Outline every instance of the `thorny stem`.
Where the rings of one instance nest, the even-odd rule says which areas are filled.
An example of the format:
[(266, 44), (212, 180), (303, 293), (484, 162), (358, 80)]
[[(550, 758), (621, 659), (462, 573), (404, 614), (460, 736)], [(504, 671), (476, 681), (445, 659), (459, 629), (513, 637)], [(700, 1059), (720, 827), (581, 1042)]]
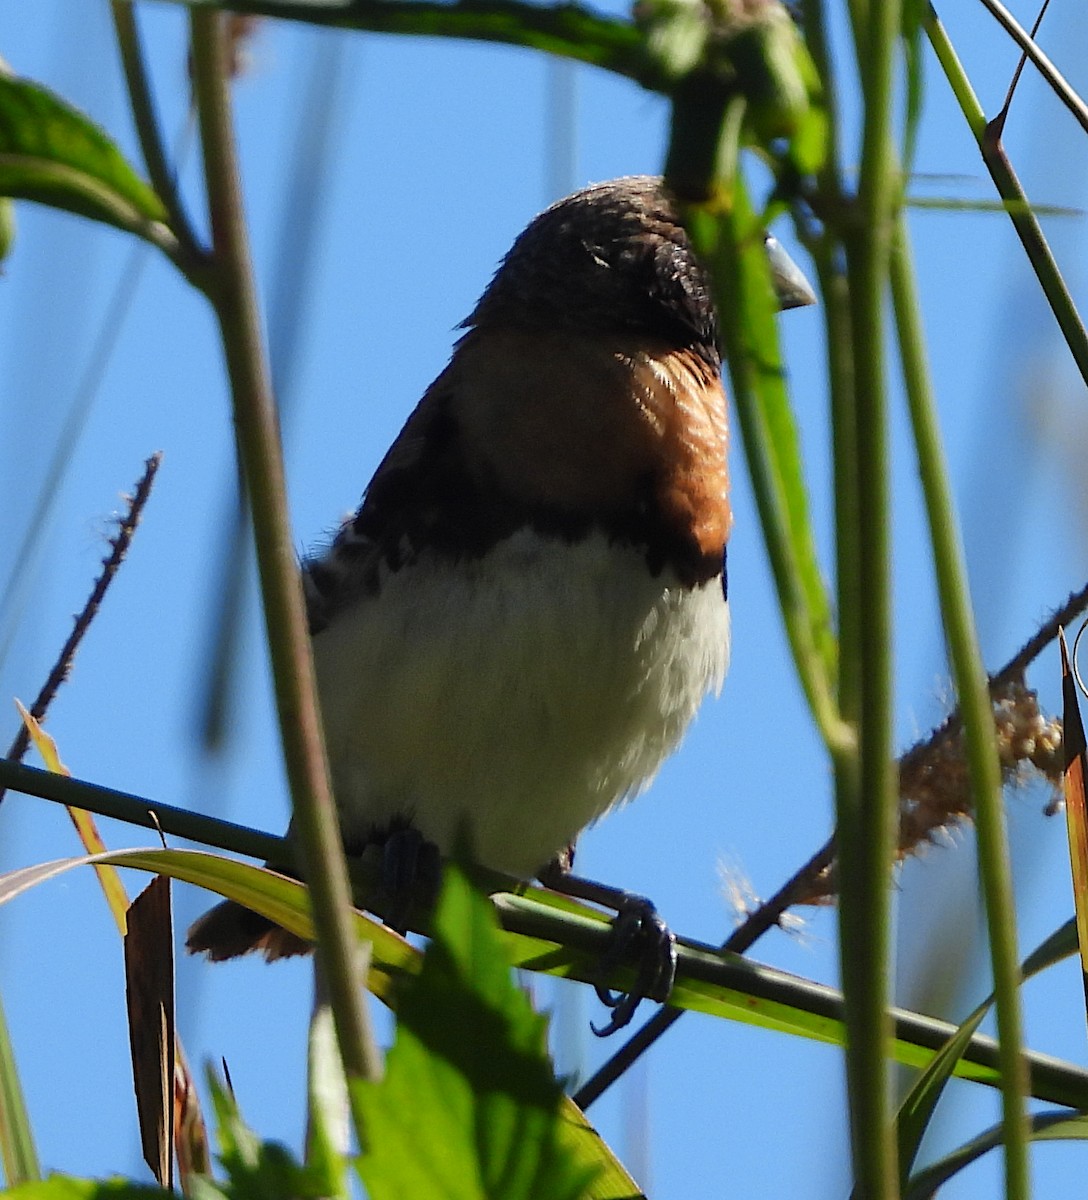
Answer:
[[(160, 451), (146, 461), (145, 469), (129, 502), (127, 511), (118, 524), (118, 533), (110, 540), (111, 552), (103, 562), (103, 567), (82, 610), (75, 619), (72, 630), (61, 649), (51, 671), (29, 710), (30, 717), (42, 721), (60, 686), (67, 680), (78, 648), (98, 612), (102, 601), (127, 553), (152, 487), (162, 456)], [(29, 730), (24, 722), (8, 750), (6, 757), (11, 762), (20, 762), (29, 746)], [(0, 803), (6, 794), (6, 787), (0, 782)]]

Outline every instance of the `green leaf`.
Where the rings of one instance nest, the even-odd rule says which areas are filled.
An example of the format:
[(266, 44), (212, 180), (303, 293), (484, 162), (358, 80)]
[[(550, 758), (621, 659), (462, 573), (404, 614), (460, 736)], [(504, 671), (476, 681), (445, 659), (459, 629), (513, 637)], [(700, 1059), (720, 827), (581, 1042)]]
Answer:
[[(350, 5), (338, 0), (238, 0), (231, 10), (340, 28), (424, 36), (479, 40), (526, 47), (599, 67), (638, 81), (647, 88), (663, 87), (639, 32), (629, 20), (610, 17), (580, 3), (523, 3), (518, 0), (474, 0), (470, 3), (450, 3), (446, 0), (354, 0)], [(195, 0), (174, 0), (191, 6)]]
[(396, 1040), (388, 1054), (384, 1080), (353, 1083), (364, 1112), (367, 1144), (358, 1168), (372, 1200), (410, 1196), (425, 1200), (577, 1200), (585, 1196), (595, 1173), (580, 1162), (561, 1135), (563, 1094), (546, 1053), (546, 1023), (515, 984), (490, 906), (474, 894), (458, 870), (448, 868), (421, 974), (401, 995)]
[[(992, 992), (963, 1022), (925, 1069), (909, 1090), (901, 1104), (897, 1123), (901, 1188), (905, 1189), (926, 1129), (948, 1080), (954, 1074), (976, 1031), (994, 1004), (996, 998)], [(1076, 949), (1076, 922), (1072, 920), (1051, 935), (1025, 959), (1021, 967), (1021, 983), (1050, 966), (1072, 955)]]
[(308, 1043), (308, 1123), (306, 1165), (324, 1176), (323, 1194), (331, 1200), (349, 1200), (351, 1192), (345, 1156), (348, 1139), (349, 1101), (345, 1076), (330, 1005), (323, 1001), (315, 1005), (310, 1024)]
[(174, 1192), (117, 1178), (99, 1181), (58, 1174), (53, 1174), (43, 1181), (24, 1184), (4, 1192), (5, 1200), (178, 1200)]
[[(670, 998), (670, 1005), (838, 1046), (844, 1045), (843, 1003), (840, 991), (746, 959), (678, 938), (677, 980)], [(541, 901), (551, 894), (535, 892), (530, 896), (502, 894), (492, 897), (506, 927), (518, 930), (508, 934), (510, 955), (517, 967), (584, 981), (599, 978), (595, 970), (608, 935), (606, 919), (600, 914), (557, 913)], [(893, 1009), (894, 1035), (889, 1052), (898, 1063), (922, 1070), (956, 1031), (955, 1025), (916, 1013)], [(1029, 1052), (1033, 1096), (1050, 1102), (1088, 1108), (1088, 1071), (1045, 1055)], [(993, 1087), (1000, 1086), (996, 1044), (990, 1037), (973, 1036), (967, 1054), (956, 1063), (956, 1076)], [(1075, 951), (1074, 935), (1069, 925), (1056, 932), (1024, 962), (1025, 973), (1032, 973)], [(613, 988), (630, 987), (634, 973), (621, 970), (607, 980)]]
[(646, 50), (657, 64), (663, 78), (673, 83), (677, 82), (695, 67), (704, 53), (710, 30), (709, 11), (702, 0), (647, 0), (635, 7), (634, 14), (636, 23), (645, 36)]
[[(939, 1188), (957, 1173), (989, 1151), (1003, 1145), (1005, 1136), (1003, 1125), (998, 1124), (944, 1158), (922, 1170), (912, 1178), (904, 1194), (904, 1200), (927, 1200), (936, 1195)], [(1062, 1112), (1036, 1114), (1029, 1117), (1029, 1137), (1031, 1141), (1088, 1140), (1088, 1115)]]
[[(995, 997), (991, 993), (961, 1024), (920, 1074), (900, 1104), (896, 1123), (901, 1190), (905, 1189), (926, 1130), (947, 1082), (954, 1075), (978, 1028), (993, 1006)], [(1069, 922), (1051, 935), (1026, 958), (1021, 968), (1022, 982), (1049, 966), (1070, 956), (1075, 950), (1075, 922)]]
[[(212, 1070), (208, 1072), (208, 1080), (216, 1115), (220, 1158), (227, 1175), (227, 1183), (214, 1185), (215, 1192), (234, 1200), (321, 1200), (336, 1193), (336, 1179), (342, 1175), (342, 1167), (328, 1172), (325, 1165), (301, 1165), (281, 1143), (261, 1140), (246, 1124), (233, 1097)], [(212, 1200), (209, 1195), (200, 1200)]]
[(8, 1187), (40, 1179), (40, 1171), (30, 1123), (2, 1006), (0, 1006), (0, 1157)]
[(0, 263), (10, 255), (14, 243), (16, 232), (16, 226), (13, 202), (8, 198), (4, 197), (0, 199)]
[(84, 115), (44, 87), (25, 80), (0, 75), (0, 195), (32, 200), (147, 236), (149, 225), (166, 221), (166, 212), (157, 194), (132, 169), (112, 141)]
[(955, 1033), (934, 1057), (912, 1086), (899, 1107), (896, 1125), (901, 1189), (905, 1187), (933, 1113), (948, 1081), (953, 1075), (974, 1034), (990, 1010), (992, 998), (977, 1008), (960, 1026)]
[(764, 7), (760, 17), (725, 46), (728, 56), (737, 73), (739, 85), (748, 103), (744, 123), (760, 145), (767, 147), (777, 139), (786, 139), (789, 147), (788, 156), (795, 170), (802, 175), (815, 174), (826, 158), (828, 142), (828, 121), (822, 98), (822, 85), (815, 65), (792, 17), (781, 5), (770, 4)]
[[(162, 874), (209, 889), (226, 898), (233, 899), (305, 938), (314, 937), (307, 890), (303, 884), (265, 868), (201, 851), (179, 850), (124, 850), (98, 855), (66, 859), (20, 869), (0, 876), (0, 905), (33, 887), (76, 867), (103, 863)], [(354, 916), (358, 937), (372, 943), (372, 968), (368, 977), (368, 988), (381, 999), (389, 1001), (394, 983), (404, 975), (417, 971), (420, 953), (390, 929), (358, 912)]]
[(777, 307), (764, 251), (762, 222), (753, 212), (738, 174), (731, 195), (688, 210), (687, 225), (697, 252), (711, 268), (737, 417), (784, 621), (798, 673), (817, 724), (829, 744), (839, 743), (844, 735), (834, 699), (838, 650), (827, 589), (820, 569), (811, 522), (797, 428), (793, 417), (775, 321)]
[(906, 108), (901, 158), (904, 180), (910, 177), (913, 167), (919, 121), (921, 117), (923, 97), (923, 74), (924, 58), (922, 38), (923, 34), (923, 23), (927, 8), (926, 0), (905, 0), (902, 10), (902, 46), (906, 67)]
[[(840, 1047), (844, 1039), (841, 992), (740, 957), (682, 940), (679, 945), (678, 977), (670, 1004)], [(266, 869), (204, 852), (181, 850), (127, 850), (27, 867), (0, 876), (0, 904), (70, 869), (99, 861), (166, 875), (210, 889), (253, 908), (302, 936), (313, 936), (305, 886)], [(504, 935), (509, 961), (521, 968), (586, 982), (599, 980), (600, 955), (608, 935), (608, 917), (566, 898), (522, 884), (523, 894), (498, 894), (491, 898), (508, 930)], [(360, 938), (370, 943), (371, 963), (367, 987), (386, 1003), (394, 1004), (398, 983), (417, 972), (421, 956), (410, 944), (359, 912), (354, 917)], [(898, 1063), (922, 1069), (957, 1030), (954, 1025), (915, 1013), (895, 1009), (891, 1053)], [(1047, 1102), (1088, 1108), (1088, 1071), (1044, 1054), (1027, 1053), (1033, 1096)], [(977, 1035), (956, 1065), (956, 1076), (991, 1086), (1000, 1085), (995, 1041)], [(1028, 975), (1076, 951), (1075, 929), (1069, 921), (1023, 963)], [(585, 1152), (595, 1145), (601, 1163), (615, 1169), (615, 1161), (587, 1126)], [(613, 987), (630, 986), (633, 973), (620, 970), (606, 981)], [(564, 1118), (575, 1130), (583, 1119), (572, 1104)], [(616, 1174), (610, 1189), (593, 1195), (625, 1196)]]

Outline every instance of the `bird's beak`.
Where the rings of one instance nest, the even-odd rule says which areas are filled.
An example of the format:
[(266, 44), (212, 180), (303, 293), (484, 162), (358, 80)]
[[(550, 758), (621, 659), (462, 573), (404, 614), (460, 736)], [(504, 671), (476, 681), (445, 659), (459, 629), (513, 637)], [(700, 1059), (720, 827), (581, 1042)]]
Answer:
[(779, 303), (780, 310), (817, 304), (817, 297), (811, 285), (801, 270), (772, 235), (768, 233), (765, 236), (765, 248), (770, 265), (772, 281)]

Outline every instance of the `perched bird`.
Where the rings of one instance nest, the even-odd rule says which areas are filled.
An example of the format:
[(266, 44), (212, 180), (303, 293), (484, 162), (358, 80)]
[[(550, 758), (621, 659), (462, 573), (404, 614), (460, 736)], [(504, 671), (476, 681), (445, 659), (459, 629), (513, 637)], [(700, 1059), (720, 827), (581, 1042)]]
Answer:
[[(426, 392), (370, 481), (357, 513), (303, 569), (321, 707), (336, 800), (349, 853), (410, 830), (446, 855), (465, 832), (476, 862), (527, 879), (563, 857), (585, 827), (644, 788), (679, 742), (706, 694), (721, 688), (730, 655), (725, 553), (732, 519), (728, 495), (726, 406), (711, 287), (659, 179), (636, 176), (587, 187), (542, 212), (517, 239), (467, 321), (448, 366)], [(259, 948), (271, 959), (307, 948), (298, 938), (230, 901), (195, 922), (187, 946), (219, 960)], [(769, 247), (782, 307), (813, 302), (807, 283), (783, 252)]]

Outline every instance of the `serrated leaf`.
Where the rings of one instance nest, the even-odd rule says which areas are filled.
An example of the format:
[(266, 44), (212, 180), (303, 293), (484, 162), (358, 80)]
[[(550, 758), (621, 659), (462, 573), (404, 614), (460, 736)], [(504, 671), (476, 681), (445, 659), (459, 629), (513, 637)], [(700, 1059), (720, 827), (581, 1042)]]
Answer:
[(0, 75), (0, 195), (36, 201), (134, 232), (142, 232), (149, 223), (165, 222), (166, 212), (157, 194), (143, 181), (104, 132), (87, 117), (46, 88), (29, 81)]
[(299, 1163), (285, 1146), (275, 1141), (264, 1141), (250, 1129), (243, 1119), (235, 1099), (213, 1072), (209, 1071), (208, 1080), (216, 1116), (220, 1159), (227, 1175), (227, 1182), (216, 1184), (217, 1191), (233, 1200), (324, 1200), (331, 1194), (327, 1189), (328, 1179), (324, 1171)]
[(387, 1056), (385, 1078), (379, 1082), (361, 1081), (353, 1085), (365, 1116), (367, 1145), (358, 1167), (371, 1200), (387, 1200), (407, 1196), (430, 1200), (575, 1200), (585, 1196), (593, 1175), (571, 1152), (561, 1133), (563, 1095), (546, 1053), (546, 1024), (514, 983), (490, 905), (474, 894), (456, 868), (447, 872), (420, 977), (401, 995), (396, 1039)]
[(175, 1193), (123, 1179), (93, 1180), (58, 1174), (53, 1174), (43, 1181), (24, 1184), (4, 1192), (5, 1200), (177, 1200)]
[[(737, 956), (724, 956), (709, 948), (698, 950), (682, 943), (679, 947), (679, 973), (670, 1004), (838, 1046), (844, 1039), (841, 994), (830, 988)], [(305, 938), (313, 935), (305, 887), (266, 869), (205, 852), (182, 850), (130, 850), (21, 868), (0, 876), (0, 904), (63, 872), (100, 861), (165, 875), (207, 888), (250, 907)], [(521, 895), (496, 895), (492, 901), (503, 909), (538, 909), (534, 925), (547, 933), (506, 932), (510, 959), (525, 969), (585, 981), (597, 978), (601, 941), (608, 936), (606, 918), (575, 913), (568, 898), (553, 908), (550, 894), (534, 890), (547, 904)], [(397, 984), (417, 971), (421, 955), (403, 939), (358, 912), (354, 916), (358, 936), (372, 945), (368, 990), (387, 1003), (394, 1003)], [(922, 1069), (955, 1031), (955, 1025), (897, 1009), (890, 1053), (902, 1064)], [(1032, 1073), (1032, 1096), (1048, 1102), (1088, 1108), (1088, 1071), (1049, 1056), (1029, 1051), (1025, 1056)], [(994, 1087), (1000, 1083), (995, 1042), (976, 1034), (966, 1055), (956, 1063), (956, 1076)], [(1075, 951), (1075, 930), (1069, 921), (1025, 962), (1025, 971), (1039, 969)], [(615, 1174), (609, 1191), (591, 1191), (592, 1196), (626, 1196)], [(620, 973), (608, 980), (616, 988), (631, 981)], [(577, 1110), (570, 1106), (567, 1121), (578, 1126)], [(528, 924), (524, 910), (515, 919), (524, 930)], [(504, 913), (504, 919), (514, 924), (515, 917)]]

